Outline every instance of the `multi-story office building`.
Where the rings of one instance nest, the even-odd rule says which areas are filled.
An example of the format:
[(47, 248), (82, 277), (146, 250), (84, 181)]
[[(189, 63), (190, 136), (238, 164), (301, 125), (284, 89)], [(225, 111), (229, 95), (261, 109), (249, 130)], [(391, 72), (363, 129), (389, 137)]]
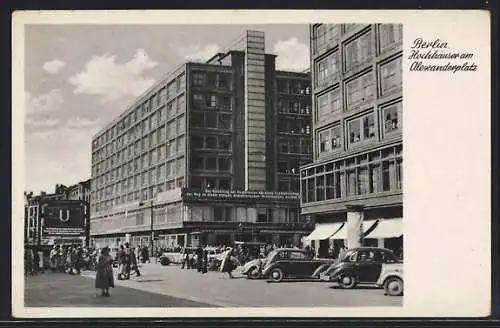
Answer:
[(276, 71), (275, 56), (265, 53), (264, 33), (249, 30), (242, 39), (223, 53), (217, 53), (205, 63), (190, 62), (181, 65), (164, 79), (149, 89), (118, 117), (97, 134), (92, 139), (91, 235), (97, 245), (113, 244), (124, 239), (135, 245), (147, 245), (154, 235), (158, 246), (195, 245), (199, 243), (228, 244), (236, 240), (259, 240), (279, 244), (296, 242), (313, 228), (300, 220), (299, 166), (312, 161), (310, 78), (308, 74)]
[(310, 33), (313, 106), (313, 127), (314, 163), (301, 167), (301, 214), (310, 216), (316, 224), (315, 230), (305, 240), (313, 241), (315, 248), (320, 255), (339, 247), (346, 241), (349, 248), (362, 244), (383, 246), (395, 249), (402, 247), (402, 44), (402, 26), (390, 24), (315, 24), (310, 26)]

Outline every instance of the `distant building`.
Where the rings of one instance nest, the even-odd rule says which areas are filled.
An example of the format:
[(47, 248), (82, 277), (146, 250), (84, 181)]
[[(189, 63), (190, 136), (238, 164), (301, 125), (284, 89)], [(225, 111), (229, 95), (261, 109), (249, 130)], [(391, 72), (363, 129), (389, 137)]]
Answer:
[[(69, 187), (57, 183), (54, 189), (54, 193), (48, 194), (42, 190), (38, 196), (31, 192), (25, 192), (25, 217), (24, 232), (25, 242), (29, 244), (64, 243), (72, 243), (77, 244), (82, 242), (82, 236), (64, 236), (64, 238), (56, 235), (48, 236), (44, 235), (43, 228), (45, 226), (42, 213), (44, 213), (43, 208), (44, 204), (52, 204), (62, 208), (67, 206), (72, 208), (77, 206), (79, 200), (85, 208), (85, 216), (90, 210), (90, 179), (78, 183)], [(81, 226), (88, 230), (89, 225), (84, 221)], [(85, 237), (89, 239), (89, 231), (87, 231)]]
[(402, 173), (403, 150), (402, 133), (402, 26), (391, 24), (315, 24), (310, 26), (311, 62), (313, 85), (313, 127), (314, 163), (301, 167), (301, 213), (310, 217), (316, 224), (315, 231), (305, 239), (312, 242), (320, 255), (326, 254), (329, 248), (337, 248), (346, 242), (346, 246), (373, 245), (385, 246), (394, 249), (402, 248), (402, 214), (403, 210)]
[(297, 242), (313, 228), (300, 218), (299, 181), (299, 167), (312, 161), (310, 76), (305, 73), (276, 71), (275, 56), (264, 52), (264, 32), (248, 31), (237, 44), (214, 56), (205, 63), (184, 63), (137, 99), (133, 104), (95, 136), (92, 141), (92, 193), (91, 234), (96, 243), (109, 245), (125, 238), (133, 244), (149, 244), (151, 218), (152, 214), (156, 237), (160, 246), (211, 244), (229, 244), (236, 240), (257, 240), (280, 244)]

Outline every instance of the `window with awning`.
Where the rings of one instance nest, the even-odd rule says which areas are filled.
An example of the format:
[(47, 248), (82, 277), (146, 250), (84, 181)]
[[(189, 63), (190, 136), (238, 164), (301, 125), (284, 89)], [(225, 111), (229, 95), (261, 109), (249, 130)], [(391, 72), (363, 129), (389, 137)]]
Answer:
[(365, 238), (375, 238), (373, 239), (382, 238), (395, 238), (403, 236), (403, 222), (402, 218), (395, 218), (393, 219), (381, 219), (378, 224)]
[(331, 236), (335, 234), (340, 230), (342, 229), (345, 224), (344, 222), (338, 222), (334, 223), (321, 223), (317, 224), (315, 228), (311, 234), (303, 238), (304, 241), (315, 240), (322, 240), (330, 238)]
[[(347, 224), (345, 224), (339, 231), (332, 236), (332, 239), (336, 239), (340, 240), (343, 239), (347, 239)], [(366, 232), (371, 230), (378, 220), (364, 220), (363, 223), (363, 233), (367, 233)]]

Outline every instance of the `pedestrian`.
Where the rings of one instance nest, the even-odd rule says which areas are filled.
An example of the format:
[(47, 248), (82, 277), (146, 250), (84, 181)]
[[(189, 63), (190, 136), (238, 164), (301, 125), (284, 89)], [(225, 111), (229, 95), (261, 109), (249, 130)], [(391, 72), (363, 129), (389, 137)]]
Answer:
[(42, 249), (40, 248), (37, 249), (38, 257), (38, 261), (34, 264), (38, 267), (38, 271), (42, 273), (43, 275), (44, 271), (44, 253)]
[(128, 243), (125, 243), (123, 263), (123, 272), (122, 277), (125, 279), (130, 279), (130, 275), (131, 257), (131, 251)]
[(33, 253), (31, 247), (25, 245), (25, 251), (24, 255), (25, 265), (25, 274), (28, 275), (32, 275), (33, 273), (33, 261), (34, 263)]
[(203, 249), (201, 245), (198, 245), (197, 250), (196, 248), (196, 252), (197, 260), (196, 258), (197, 267), (197, 271), (201, 273), (202, 271), (203, 252)]
[(123, 280), (124, 261), (124, 249), (123, 245), (120, 245), (120, 247), (117, 253), (118, 270), (118, 274), (117, 279), (119, 280)]
[(208, 272), (208, 250), (205, 248), (203, 251), (202, 269), (202, 274), (204, 274)]
[(183, 257), (183, 261), (182, 264), (181, 269), (184, 269), (185, 265), (188, 266), (185, 268), (190, 269), (191, 269), (191, 263), (189, 254), (185, 249), (185, 253)]
[(233, 278), (232, 271), (235, 269), (233, 252), (233, 248), (229, 247), (228, 247), (225, 252), (223, 258), (220, 269), (220, 272), (222, 272), (222, 276), (220, 277), (223, 277), (223, 273), (228, 273), (228, 274), (231, 279)]
[(101, 295), (104, 296), (110, 296), (109, 292), (109, 288), (114, 286), (114, 282), (112, 265), (113, 261), (112, 257), (109, 254), (109, 248), (105, 246), (102, 250), (98, 260), (96, 271), (96, 276), (95, 287), (102, 290)]
[(75, 251), (75, 266), (76, 274), (81, 274), (81, 269), (83, 262), (83, 252), (80, 246)]
[(131, 257), (130, 255), (131, 261), (131, 268), (135, 271), (136, 277), (140, 277), (141, 275), (141, 274), (138, 267), (137, 259), (135, 254), (135, 250), (133, 247), (131, 250)]
[(49, 257), (50, 264), (50, 268), (52, 272), (56, 272), (57, 270), (58, 259), (59, 253), (59, 245), (54, 245), (54, 246), (50, 252)]

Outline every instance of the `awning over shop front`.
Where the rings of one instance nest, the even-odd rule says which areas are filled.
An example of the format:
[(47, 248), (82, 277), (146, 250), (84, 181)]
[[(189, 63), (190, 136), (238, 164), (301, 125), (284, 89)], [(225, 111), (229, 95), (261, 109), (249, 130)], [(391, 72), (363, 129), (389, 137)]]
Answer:
[(312, 233), (307, 236), (306, 235), (303, 239), (304, 241), (317, 240), (322, 240), (330, 238), (332, 235), (336, 234), (339, 230), (343, 228), (344, 224), (343, 222), (338, 222), (336, 223), (318, 223), (315, 228), (315, 229)]
[[(345, 224), (339, 231), (332, 236), (332, 239), (340, 240), (343, 239), (347, 239), (347, 224)], [(365, 233), (371, 229), (377, 222), (377, 220), (366, 220), (364, 221), (363, 222), (363, 233)]]
[(403, 235), (403, 225), (402, 218), (395, 218), (393, 219), (381, 219), (380, 221), (373, 231), (368, 234), (365, 238), (395, 238), (399, 237)]

